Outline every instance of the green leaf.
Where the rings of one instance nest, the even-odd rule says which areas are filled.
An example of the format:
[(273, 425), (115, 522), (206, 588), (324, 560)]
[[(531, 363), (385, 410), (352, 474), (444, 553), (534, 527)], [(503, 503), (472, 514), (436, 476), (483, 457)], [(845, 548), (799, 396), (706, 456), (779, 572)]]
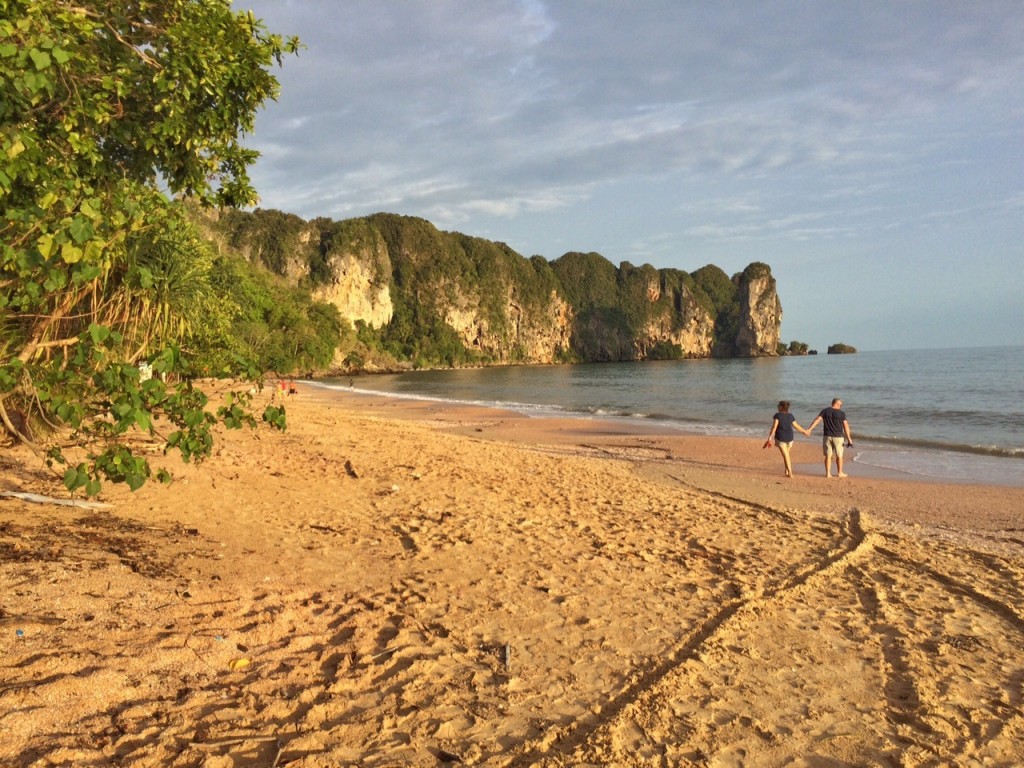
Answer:
[(69, 231), (76, 243), (82, 244), (93, 237), (93, 227), (92, 222), (82, 216), (77, 216), (72, 220)]
[(262, 417), (263, 421), (282, 431), (286, 430), (286, 416), (284, 407), (267, 406)]
[(37, 70), (43, 70), (49, 68), (51, 65), (51, 59), (48, 53), (35, 49), (29, 50), (29, 55), (33, 62)]
[(100, 344), (108, 339), (110, 335), (110, 330), (104, 326), (93, 323), (89, 325), (89, 331), (90, 337), (95, 344)]
[(72, 492), (86, 485), (90, 479), (87, 468), (85, 464), (80, 464), (76, 467), (70, 467), (64, 472), (63, 483), (68, 490)]
[(44, 258), (49, 259), (52, 254), (54, 246), (54, 236), (51, 234), (45, 234), (37, 239), (37, 247), (40, 253)]
[(66, 242), (61, 247), (61, 259), (68, 264), (73, 264), (81, 261), (83, 254), (83, 250), (70, 242)]

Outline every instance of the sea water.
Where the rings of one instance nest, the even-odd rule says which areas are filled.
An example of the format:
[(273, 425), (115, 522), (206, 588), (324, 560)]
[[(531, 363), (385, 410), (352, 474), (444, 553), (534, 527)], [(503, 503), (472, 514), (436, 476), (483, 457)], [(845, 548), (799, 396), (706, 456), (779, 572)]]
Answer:
[[(806, 427), (834, 397), (841, 398), (854, 435), (853, 462), (918, 478), (1024, 486), (1024, 346), (960, 349), (860, 352), (855, 354), (765, 358), (507, 367), (409, 372), (324, 381), (324, 385), (371, 393), (501, 407), (538, 417), (552, 415), (638, 421), (688, 433), (741, 436), (761, 439), (768, 433), (778, 400), (789, 400), (798, 422)], [(797, 437), (798, 441), (820, 442), (820, 425), (811, 438)]]

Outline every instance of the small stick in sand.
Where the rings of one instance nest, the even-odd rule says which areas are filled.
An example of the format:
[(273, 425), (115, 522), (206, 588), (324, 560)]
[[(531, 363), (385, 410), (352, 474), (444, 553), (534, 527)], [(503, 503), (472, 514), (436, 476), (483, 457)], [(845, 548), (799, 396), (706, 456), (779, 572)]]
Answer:
[(248, 742), (278, 742), (278, 736), (259, 736), (253, 735), (205, 742), (199, 741), (190, 742), (188, 746), (201, 748), (208, 747), (215, 747), (234, 746)]

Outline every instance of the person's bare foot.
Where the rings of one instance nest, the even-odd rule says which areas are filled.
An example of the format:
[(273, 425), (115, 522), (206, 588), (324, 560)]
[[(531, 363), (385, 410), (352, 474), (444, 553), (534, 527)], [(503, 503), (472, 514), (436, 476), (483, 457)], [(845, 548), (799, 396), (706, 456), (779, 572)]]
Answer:
[(845, 473), (840, 473), (836, 476), (839, 478), (846, 478), (849, 476)]

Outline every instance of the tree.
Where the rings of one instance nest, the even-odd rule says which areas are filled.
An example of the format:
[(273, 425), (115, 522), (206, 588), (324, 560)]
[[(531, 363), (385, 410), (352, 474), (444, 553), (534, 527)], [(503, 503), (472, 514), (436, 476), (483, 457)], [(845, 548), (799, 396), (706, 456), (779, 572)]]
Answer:
[[(298, 41), (270, 34), (251, 13), (233, 13), (229, 0), (77, 0), (0, 0), (0, 419), (9, 432), (32, 444), (31, 420), (72, 426), (83, 445), (102, 444), (64, 476), (68, 489), (97, 493), (101, 478), (137, 485), (148, 476), (148, 464), (107, 441), (135, 425), (151, 432), (155, 415), (165, 414), (178, 429), (164, 438), (187, 459), (208, 453), (211, 416), (204, 410), (206, 396), (191, 387), (189, 366), (178, 347), (179, 336), (202, 305), (195, 244), (173, 196), (194, 198), (204, 205), (250, 205), (257, 200), (246, 170), (258, 155), (240, 142), (253, 128), (256, 111), (280, 87), (269, 67), (298, 50)], [(242, 398), (232, 397), (217, 414), (231, 426), (251, 421)], [(183, 377), (183, 384), (172, 391), (159, 378), (144, 382), (135, 363), (145, 357), (167, 378)], [(49, 451), (50, 462), (66, 463), (62, 450)], [(283, 425), (283, 413), (264, 414)]]

